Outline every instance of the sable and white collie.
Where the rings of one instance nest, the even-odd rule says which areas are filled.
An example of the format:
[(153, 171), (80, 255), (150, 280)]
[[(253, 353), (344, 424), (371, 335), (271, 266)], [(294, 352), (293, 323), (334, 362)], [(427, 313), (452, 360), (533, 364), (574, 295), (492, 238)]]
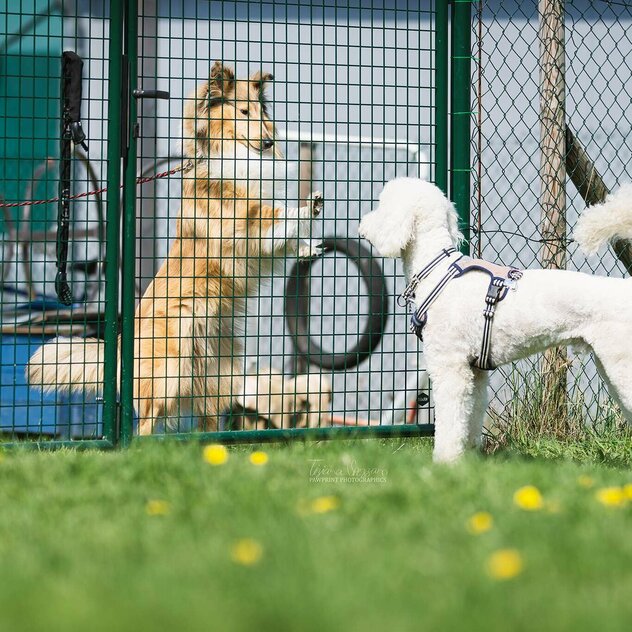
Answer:
[[(268, 204), (275, 163), (275, 131), (263, 93), (272, 75), (258, 71), (250, 79), (236, 80), (232, 69), (216, 61), (211, 70), (210, 79), (199, 87), (185, 106), (183, 126), (183, 154), (193, 165), (183, 178), (183, 200), (175, 238), (168, 255), (137, 307), (135, 321), (134, 395), (140, 435), (151, 434), (155, 421), (173, 414), (179, 398), (190, 399), (201, 430), (216, 430), (218, 417), (240, 393), (244, 370), (242, 366), (243, 346), (234, 331), (235, 319), (245, 314), (245, 298), (258, 290), (260, 277), (270, 275), (274, 257), (289, 254), (308, 257), (320, 253), (299, 238), (311, 235), (311, 222), (322, 210), (322, 195), (314, 193), (306, 207), (290, 208)], [(42, 346), (31, 358), (27, 370), (29, 385), (47, 390), (98, 391), (103, 383), (103, 341), (92, 338), (58, 338)]]

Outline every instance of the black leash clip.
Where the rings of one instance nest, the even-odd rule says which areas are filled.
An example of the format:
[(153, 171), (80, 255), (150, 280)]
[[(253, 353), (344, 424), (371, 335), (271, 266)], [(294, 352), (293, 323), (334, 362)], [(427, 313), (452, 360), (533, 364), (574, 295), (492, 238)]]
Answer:
[(70, 124), (70, 131), (73, 143), (76, 145), (80, 145), (87, 153), (88, 151), (88, 147), (85, 141), (86, 135), (83, 129), (80, 121), (75, 121)]

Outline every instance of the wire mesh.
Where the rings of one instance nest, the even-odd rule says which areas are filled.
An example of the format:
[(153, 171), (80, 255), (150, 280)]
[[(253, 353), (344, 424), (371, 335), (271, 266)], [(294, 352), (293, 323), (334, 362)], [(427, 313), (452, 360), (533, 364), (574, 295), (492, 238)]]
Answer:
[[(556, 234), (542, 232), (542, 174), (550, 165), (541, 163), (541, 134), (543, 127), (541, 94), (543, 47), (550, 45), (539, 28), (542, 11), (555, 4), (562, 7), (563, 34), (551, 40), (564, 50), (564, 94), (552, 98), (561, 98), (564, 121), (579, 141), (611, 191), (629, 179), (630, 149), (630, 100), (627, 93), (632, 71), (629, 61), (631, 8), (627, 3), (575, 0), (564, 2), (501, 2), (486, 0), (474, 4), (472, 27), (473, 80), (472, 197), (473, 251), (487, 258), (526, 268), (542, 266), (544, 244), (559, 244), (567, 268), (591, 273), (620, 276), (626, 269), (612, 251), (586, 259), (572, 241), (572, 230), (581, 211), (586, 205), (569, 174), (562, 175), (560, 185), (565, 194), (563, 205), (565, 217)], [(571, 350), (568, 360), (567, 391), (580, 389), (588, 417), (605, 395), (592, 360), (574, 355)], [(501, 410), (540, 371), (540, 358), (519, 363), (520, 375), (528, 375), (526, 382), (517, 383), (511, 366), (499, 371), (494, 375), (492, 407)], [(564, 148), (561, 158), (564, 162), (569, 152)]]
[[(362, 429), (428, 432), (432, 418), (431, 394), (417, 340), (408, 334), (408, 317), (394, 299), (406, 286), (399, 263), (379, 258), (356, 235), (360, 218), (371, 209), (384, 182), (401, 175), (428, 177), (447, 189), (448, 143), (452, 149), (451, 190), (465, 215), (470, 184), (472, 250), (486, 258), (526, 268), (540, 265), (543, 246), (540, 179), (541, 117), (538, 3), (486, 1), (463, 3), (452, 3), (452, 133), (448, 137), (448, 2), (313, 3), (213, 2), (162, 0), (63, 3), (25, 0), (3, 4), (1, 161), (4, 203), (58, 197), (62, 133), (61, 52), (75, 50), (84, 60), (82, 118), (90, 151), (74, 148), (70, 194), (100, 193), (71, 201), (69, 276), (73, 305), (62, 305), (56, 295), (58, 203), (1, 208), (2, 335), (0, 433), (12, 438), (128, 441), (134, 434), (212, 433), (221, 440)], [(624, 3), (576, 1), (564, 3), (565, 119), (611, 189), (623, 181), (630, 158), (628, 83), (631, 9)], [(586, 261), (577, 251), (569, 235), (584, 202), (566, 177), (565, 222), (558, 240), (569, 268), (619, 275), (625, 269), (612, 253)], [(593, 364), (571, 357), (569, 385), (581, 382), (596, 402), (601, 396)], [(30, 366), (49, 369), (50, 393), (29, 387), (23, 373), (27, 360), (45, 341), (49, 343)], [(508, 371), (495, 373), (493, 406), (500, 409), (515, 393), (515, 381)], [(467, 94), (460, 78), (471, 62), (473, 97), (471, 113), (458, 97)], [(324, 208), (318, 217), (309, 216), (311, 192), (322, 191)], [(132, 89), (169, 92), (169, 99), (134, 97)], [(471, 26), (472, 58), (466, 54), (462, 25)], [(165, 172), (170, 176), (137, 184), (137, 178)], [(322, 241), (330, 251), (311, 257), (313, 247)], [(467, 144), (473, 159), (468, 183)], [(538, 359), (525, 366), (537, 371)]]
[[(405, 285), (399, 264), (378, 259), (357, 236), (358, 221), (371, 207), (384, 182), (401, 174), (434, 178), (436, 17), (434, 3), (305, 3), (146, 1), (142, 3), (54, 3), (36, 1), (5, 4), (4, 87), (7, 97), (2, 137), (4, 197), (7, 203), (58, 196), (61, 108), (59, 59), (63, 50), (74, 50), (84, 59), (82, 117), (90, 151), (74, 150), (70, 194), (100, 190), (99, 194), (70, 200), (71, 224), (69, 271), (72, 305), (62, 306), (55, 294), (58, 203), (4, 210), (2, 272), (3, 285), (2, 434), (7, 437), (43, 440), (121, 438), (133, 435), (216, 431), (231, 439), (232, 432), (377, 427), (387, 431), (408, 422), (411, 431), (427, 430), (431, 418), (427, 385), (420, 376), (417, 341), (407, 336), (407, 316), (396, 309), (393, 298)], [(220, 106), (186, 109), (197, 88), (209, 99), (209, 74), (215, 61), (221, 62)], [(292, 216), (307, 205), (312, 191), (323, 192), (323, 214), (299, 223)], [(192, 167), (171, 177), (130, 186), (134, 179), (177, 168), (192, 159)], [(168, 90), (170, 99), (135, 98), (126, 90)], [(257, 70), (275, 75), (266, 82), (266, 116), (256, 77)], [(30, 362), (31, 389), (23, 377), (26, 361), (44, 341), (49, 343)], [(274, 135), (283, 158), (257, 145)], [(115, 146), (121, 145), (123, 173), (117, 174)], [(108, 337), (109, 378), (102, 372)], [(331, 251), (311, 257), (320, 241)], [(48, 395), (36, 388), (38, 380), (51, 386)], [(24, 330), (28, 342), (15, 337)]]
[[(407, 403), (395, 402), (393, 396), (416, 370), (416, 341), (406, 341), (404, 314), (394, 320), (371, 312), (370, 288), (383, 283), (377, 292), (392, 297), (404, 281), (392, 262), (367, 269), (373, 255), (358, 242), (357, 227), (362, 213), (369, 210), (383, 182), (398, 175), (426, 175), (430, 172), (433, 135), (433, 73), (434, 17), (432, 4), (376, 3), (368, 10), (353, 2), (328, 5), (230, 3), (160, 3), (155, 7), (145, 4), (139, 19), (139, 83), (170, 91), (170, 102), (142, 105), (140, 157), (144, 168), (151, 169), (174, 157), (208, 156), (207, 141), (214, 149), (212, 168), (232, 182), (234, 169), (246, 169), (239, 186), (252, 190), (282, 218), (269, 228), (279, 243), (292, 227), (291, 210), (304, 206), (312, 191), (323, 192), (323, 216), (300, 225), (301, 248), (325, 238), (334, 251), (298, 264), (295, 245), (289, 240), (285, 257), (265, 251), (265, 208), (251, 210), (257, 218), (247, 238), (253, 242), (254, 267), (241, 260), (233, 239), (237, 226), (239, 198), (225, 189), (215, 190), (209, 198), (222, 218), (209, 237), (220, 276), (244, 277), (231, 286), (227, 316), (208, 317), (208, 306), (220, 297), (210, 295), (204, 306), (192, 307), (193, 321), (200, 320), (210, 351), (197, 360), (194, 338), (192, 372), (200, 373), (207, 386), (199, 389), (193, 376), (182, 387), (190, 397), (180, 398), (152, 430), (156, 433), (197, 429), (211, 431), (377, 426), (396, 408), (403, 424)], [(146, 292), (167, 252), (177, 241), (182, 183), (172, 179), (140, 192), (138, 220), (137, 293)], [(244, 116), (251, 119), (249, 135), (255, 145), (276, 126), (276, 138), (285, 158), (265, 160), (227, 142), (232, 129), (245, 129)], [(222, 108), (187, 110), (187, 97), (206, 83), (214, 60), (223, 63), (223, 83), (211, 88), (220, 93), (227, 86)], [(258, 110), (259, 94), (243, 87), (258, 69), (275, 77), (265, 87), (268, 121)], [(357, 364), (354, 352), (366, 328), (376, 319), (385, 329), (374, 336), (374, 352)], [(211, 340), (222, 325), (231, 330), (226, 356), (211, 366), (208, 356), (224, 353)], [(195, 207), (200, 204), (195, 182), (184, 193)], [(177, 260), (198, 259), (197, 253), (177, 251)], [(222, 398), (227, 390), (234, 396), (230, 405)], [(186, 135), (194, 122), (198, 136)], [(191, 180), (203, 178), (195, 166)], [(227, 385), (213, 385), (224, 374)], [(135, 375), (140, 390), (144, 376)], [(203, 320), (194, 312), (206, 310)]]
[[(42, 343), (59, 336), (100, 336), (104, 303), (104, 275), (105, 221), (103, 196), (99, 194), (73, 200), (67, 272), (71, 290), (70, 305), (62, 304), (55, 293), (58, 203), (4, 207), (0, 219), (0, 321), (2, 329), (0, 371), (0, 432), (2, 436), (35, 439), (103, 439), (102, 407), (92, 392), (101, 384), (87, 383), (87, 392), (58, 391), (47, 393), (29, 387), (23, 370), (28, 359)], [(66, 146), (72, 151), (70, 169), (73, 195), (102, 187), (103, 153), (107, 127), (107, 113), (104, 101), (107, 87), (107, 66), (104, 61), (108, 43), (108, 20), (91, 21), (86, 13), (69, 9), (60, 2), (31, 1), (2, 3), (2, 21), (0, 99), (0, 163), (2, 186), (2, 203), (58, 198), (64, 104), (62, 90), (61, 55), (64, 50), (77, 50), (85, 60), (82, 107), (90, 146), (89, 156), (82, 147)]]

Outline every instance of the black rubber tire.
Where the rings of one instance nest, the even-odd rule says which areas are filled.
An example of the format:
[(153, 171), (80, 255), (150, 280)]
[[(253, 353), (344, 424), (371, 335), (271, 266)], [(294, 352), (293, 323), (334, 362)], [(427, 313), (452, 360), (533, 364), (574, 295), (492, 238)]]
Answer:
[(288, 329), (293, 339), (296, 353), (303, 357), (307, 363), (331, 370), (347, 370), (359, 364), (371, 355), (380, 342), (387, 323), (389, 311), (389, 300), (384, 276), (381, 267), (368, 249), (358, 239), (340, 238), (333, 237), (321, 240), (325, 251), (344, 254), (355, 263), (367, 288), (369, 303), (369, 312), (366, 325), (355, 346), (344, 353), (332, 353), (323, 351), (309, 334), (309, 287), (311, 266), (317, 259), (298, 261), (289, 274), (285, 292), (285, 316)]

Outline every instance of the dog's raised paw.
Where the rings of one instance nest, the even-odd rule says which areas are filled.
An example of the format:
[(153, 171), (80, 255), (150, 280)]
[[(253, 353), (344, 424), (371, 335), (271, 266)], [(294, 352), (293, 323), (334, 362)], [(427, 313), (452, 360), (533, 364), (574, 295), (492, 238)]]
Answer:
[(324, 249), (322, 244), (312, 245), (311, 243), (303, 242), (299, 244), (298, 253), (298, 258), (302, 260), (309, 260), (317, 258), (324, 254)]
[(324, 203), (323, 196), (321, 192), (316, 191), (311, 193), (310, 199), (310, 203), (313, 217), (317, 217), (322, 211)]

